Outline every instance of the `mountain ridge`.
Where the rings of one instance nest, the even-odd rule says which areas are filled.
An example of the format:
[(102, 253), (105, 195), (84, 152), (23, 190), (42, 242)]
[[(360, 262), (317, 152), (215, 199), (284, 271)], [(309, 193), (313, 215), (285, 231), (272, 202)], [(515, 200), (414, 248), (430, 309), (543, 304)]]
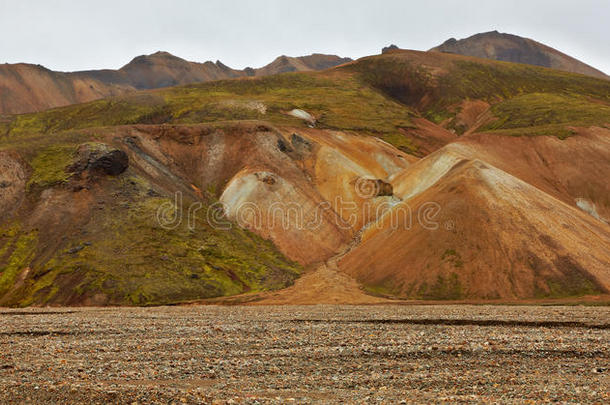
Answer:
[(330, 68), (352, 60), (333, 55), (315, 54), (297, 57), (280, 56), (269, 64), (259, 68), (232, 69), (219, 61), (191, 62), (164, 51), (158, 51), (152, 54), (138, 56), (117, 70), (107, 69), (67, 72), (56, 72), (41, 65), (21, 63), (0, 65), (0, 114), (16, 114), (41, 111), (47, 109), (121, 95), (132, 91), (152, 89), (242, 77), (271, 75), (279, 73), (320, 70)]
[[(318, 53), (297, 57), (282, 55), (260, 68), (233, 69), (220, 61), (192, 62), (162, 50), (151, 54), (137, 56), (119, 69), (106, 69), (69, 72), (57, 72), (40, 65), (19, 63), (0, 65), (0, 114), (16, 114), (33, 112), (110, 97), (120, 96), (130, 92), (235, 78), (267, 76), (282, 73), (324, 70), (352, 62), (353, 59)], [(492, 31), (459, 40), (452, 38), (428, 51), (434, 53), (451, 53), (488, 59), (528, 64), (583, 74), (608, 80), (606, 74), (557, 50), (528, 38)], [(383, 54), (389, 54), (401, 51), (394, 45), (383, 49)]]

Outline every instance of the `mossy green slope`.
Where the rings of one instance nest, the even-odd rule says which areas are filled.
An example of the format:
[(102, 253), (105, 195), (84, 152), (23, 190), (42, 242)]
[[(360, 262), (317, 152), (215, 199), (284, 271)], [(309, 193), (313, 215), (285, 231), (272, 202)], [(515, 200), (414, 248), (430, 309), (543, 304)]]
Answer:
[(530, 65), (493, 61), (446, 54), (441, 55), (414, 51), (406, 51), (364, 58), (341, 69), (355, 72), (362, 81), (409, 105), (417, 105), (425, 112), (441, 111), (454, 104), (467, 99), (479, 99), (491, 102), (508, 99), (520, 95), (532, 93), (552, 93), (570, 95), (585, 95), (601, 100), (610, 101), (610, 81)]
[(252, 79), (227, 80), (140, 93), (120, 98), (108, 99), (31, 114), (18, 115), (0, 123), (0, 132), (10, 137), (43, 133), (47, 134), (66, 130), (119, 125), (172, 123), (187, 124), (242, 120), (264, 120), (282, 125), (304, 125), (301, 120), (286, 114), (294, 108), (303, 109), (316, 116), (318, 127), (386, 134), (396, 131), (396, 127), (408, 127), (412, 125), (410, 118), (414, 115), (410, 109), (388, 98), (349, 75), (339, 74), (289, 73), (274, 76)]
[[(137, 169), (132, 167), (119, 176), (96, 179), (83, 196), (74, 188), (73, 174), (68, 169), (74, 161), (78, 145), (99, 141), (93, 133), (64, 132), (44, 139), (27, 138), (11, 145), (10, 149), (19, 153), (32, 169), (26, 192), (27, 200), (12, 220), (0, 225), (0, 305), (20, 306), (37, 305), (160, 305), (244, 293), (278, 289), (291, 285), (302, 271), (302, 266), (285, 258), (272, 243), (223, 219), (221, 227), (212, 227), (207, 220), (208, 211), (215, 208), (213, 195), (204, 195), (200, 198), (185, 196), (183, 201), (175, 201), (174, 194)], [(167, 212), (168, 207), (181, 213), (181, 221), (164, 227), (158, 218), (159, 212)], [(199, 208), (189, 220), (188, 214), (191, 207)], [(46, 217), (52, 217), (51, 226), (47, 225)]]
[(610, 122), (610, 81), (550, 69), (527, 65), (483, 60), (455, 55), (444, 55), (409, 51), (365, 58), (342, 69), (356, 73), (361, 81), (412, 108), (435, 123), (447, 122), (450, 129), (452, 120), (459, 111), (459, 104), (466, 100), (484, 100), (492, 105), (492, 114), (498, 119), (480, 130), (508, 130), (503, 132), (518, 135), (565, 135), (565, 125), (588, 126), (592, 125), (603, 126)]
[(507, 129), (522, 128), (558, 124), (577, 126), (586, 126), (606, 123), (610, 118), (610, 104), (606, 105), (582, 96), (550, 93), (530, 93), (511, 98), (492, 107), (492, 111), (497, 120), (485, 126), (483, 130)]
[(16, 272), (30, 265), (33, 271), (24, 284), (5, 297), (3, 304), (23, 306), (34, 304), (75, 304), (82, 303), (127, 305), (156, 305), (282, 288), (291, 284), (301, 271), (300, 266), (285, 260), (271, 243), (237, 227), (221, 231), (213, 229), (205, 223), (205, 218), (197, 217), (197, 226), (191, 229), (185, 221), (172, 229), (160, 226), (155, 217), (160, 205), (172, 203), (168, 198), (143, 198), (139, 202), (127, 203), (123, 201), (118, 207), (106, 207), (88, 224), (49, 255), (40, 255), (35, 258), (36, 244), (35, 231), (21, 234), (3, 272), (3, 277), (14, 281)]

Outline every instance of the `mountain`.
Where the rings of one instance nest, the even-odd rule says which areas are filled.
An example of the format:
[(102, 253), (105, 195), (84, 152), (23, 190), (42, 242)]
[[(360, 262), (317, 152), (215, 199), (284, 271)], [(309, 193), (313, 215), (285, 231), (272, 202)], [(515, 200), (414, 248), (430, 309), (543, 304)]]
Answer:
[(40, 111), (51, 108), (90, 101), (101, 98), (116, 96), (135, 90), (151, 89), (248, 76), (263, 76), (286, 72), (310, 71), (327, 69), (351, 61), (351, 59), (330, 55), (316, 54), (300, 57), (281, 56), (268, 65), (258, 69), (248, 68), (241, 70), (232, 69), (218, 61), (201, 63), (190, 62), (165, 52), (157, 52), (150, 55), (140, 55), (118, 70), (97, 70), (66, 73), (52, 71), (38, 65), (20, 64), (8, 64), (0, 65), (0, 114), (13, 114)]
[(243, 72), (231, 69), (220, 62), (210, 62), (200, 63), (190, 62), (165, 52), (158, 52), (151, 55), (138, 56), (129, 63), (118, 70), (116, 77), (108, 77), (107, 83), (112, 83), (116, 81), (120, 83), (125, 82), (137, 89), (150, 89), (215, 80), (244, 76)]
[(264, 301), (282, 289), (281, 302), (314, 303), (319, 291), (325, 291), (325, 302), (376, 302), (367, 293), (399, 299), (500, 300), (563, 299), (610, 294), (610, 182), (601, 174), (610, 172), (610, 81), (546, 68), (445, 53), (393, 50), (325, 70), (223, 80), (143, 91), (35, 113), (3, 116), (0, 128), (0, 305), (154, 305), (234, 297), (235, 302)]
[(606, 79), (610, 79), (606, 74), (578, 60), (550, 47), (530, 39), (514, 35), (493, 31), (479, 34), (460, 40), (452, 38), (440, 45), (429, 50), (431, 51), (451, 53), (503, 61), (527, 64), (546, 67)]
[(103, 74), (95, 76), (97, 72), (85, 72), (87, 76), (91, 75), (107, 83), (115, 83), (120, 84), (127, 83), (137, 89), (151, 89), (218, 80), (250, 76), (264, 76), (288, 72), (314, 71), (328, 69), (352, 60), (348, 58), (343, 58), (333, 55), (313, 54), (308, 56), (294, 57), (280, 56), (268, 65), (258, 69), (248, 68), (241, 70), (233, 70), (219, 61), (202, 63), (189, 62), (165, 52), (158, 52), (151, 55), (138, 56), (119, 70), (117, 76), (107, 76), (106, 80)]
[[(561, 297), (603, 293), (610, 290), (610, 255), (601, 247), (610, 243), (610, 227), (577, 208), (563, 203), (525, 182), (477, 158), (463, 155), (461, 145), (450, 144), (404, 171), (392, 181), (395, 193), (402, 201), (375, 223), (370, 224), (364, 231), (361, 244), (349, 252), (339, 263), (339, 268), (354, 277), (374, 293), (411, 299), (517, 299), (525, 297)], [(432, 201), (439, 211), (428, 227), (420, 215)], [(409, 227), (393, 226), (393, 221), (406, 218), (409, 212), (416, 213)]]
[(59, 106), (67, 105), (101, 98), (121, 95), (133, 90), (131, 86), (125, 83), (109, 84), (92, 76), (71, 74), (51, 71), (39, 65), (21, 64), (1, 64), (0, 69), (0, 114), (12, 114), (25, 112), (40, 111)]
[(324, 70), (353, 61), (349, 58), (340, 58), (334, 55), (312, 54), (312, 55), (300, 57), (296, 57), (280, 56), (268, 65), (259, 69), (255, 69), (255, 76), (262, 76), (290, 72), (311, 71)]

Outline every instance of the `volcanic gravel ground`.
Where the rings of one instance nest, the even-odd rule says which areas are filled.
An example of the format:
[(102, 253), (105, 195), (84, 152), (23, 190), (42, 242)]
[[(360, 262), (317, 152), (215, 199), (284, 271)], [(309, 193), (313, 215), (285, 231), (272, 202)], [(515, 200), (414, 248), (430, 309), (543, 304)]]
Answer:
[(610, 403), (610, 307), (460, 306), (379, 306), (276, 306), (244, 307), (201, 306), (146, 308), (111, 308), (0, 310), (0, 403), (281, 403), (311, 403), (344, 402), (348, 403), (475, 402), (585, 402)]

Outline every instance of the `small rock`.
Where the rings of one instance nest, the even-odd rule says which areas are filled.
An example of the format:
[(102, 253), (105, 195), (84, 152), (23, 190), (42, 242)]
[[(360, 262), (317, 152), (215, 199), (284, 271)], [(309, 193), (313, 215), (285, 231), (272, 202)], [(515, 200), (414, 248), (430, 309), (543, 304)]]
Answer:
[(284, 153), (287, 153), (292, 152), (292, 149), (285, 143), (283, 139), (278, 139), (277, 142), (277, 146), (280, 151)]
[(77, 246), (68, 250), (68, 253), (71, 254), (75, 254), (79, 252), (84, 249), (84, 246), (82, 245), (78, 245), (80, 246)]

